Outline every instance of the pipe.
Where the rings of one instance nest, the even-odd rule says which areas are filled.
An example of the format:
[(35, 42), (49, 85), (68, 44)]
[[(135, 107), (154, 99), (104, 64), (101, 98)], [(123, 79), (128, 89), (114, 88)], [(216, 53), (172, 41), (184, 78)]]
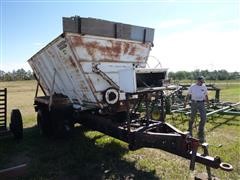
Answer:
[(238, 103), (236, 103), (232, 105), (230, 105), (220, 109), (207, 113), (206, 116), (210, 116), (210, 115), (224, 111), (235, 106), (239, 105), (240, 103), (239, 101)]

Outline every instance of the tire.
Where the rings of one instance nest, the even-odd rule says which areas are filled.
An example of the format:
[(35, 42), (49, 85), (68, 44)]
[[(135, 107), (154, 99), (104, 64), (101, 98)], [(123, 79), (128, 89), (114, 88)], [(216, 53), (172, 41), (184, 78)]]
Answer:
[(19, 139), (18, 140), (23, 138), (23, 126), (22, 117), (19, 109), (13, 109), (11, 113), (11, 116), (10, 129), (13, 134), (15, 139)]
[(120, 112), (118, 112), (115, 116), (115, 117), (119, 123), (121, 123), (127, 121), (128, 112), (124, 111)]
[(161, 117), (161, 113), (158, 107), (153, 107), (153, 109), (151, 111), (151, 119), (158, 121), (159, 121)]
[(73, 132), (74, 126), (74, 122), (70, 120), (72, 118), (67, 118), (67, 113), (63, 110), (55, 110), (51, 112), (52, 118), (52, 126), (54, 127), (53, 131), (55, 139), (56, 138), (63, 138), (71, 136)]
[(40, 109), (39, 108), (37, 115), (37, 123), (38, 127), (40, 130), (40, 134), (41, 134), (47, 137), (51, 137), (53, 134), (53, 129), (52, 122), (50, 114), (48, 110)]

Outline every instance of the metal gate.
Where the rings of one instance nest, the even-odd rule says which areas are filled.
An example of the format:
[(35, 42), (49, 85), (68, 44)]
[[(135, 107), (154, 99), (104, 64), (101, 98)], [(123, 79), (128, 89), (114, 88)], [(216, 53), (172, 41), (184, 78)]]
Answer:
[(3, 131), (7, 129), (7, 88), (3, 88), (5, 89), (0, 89), (0, 131)]

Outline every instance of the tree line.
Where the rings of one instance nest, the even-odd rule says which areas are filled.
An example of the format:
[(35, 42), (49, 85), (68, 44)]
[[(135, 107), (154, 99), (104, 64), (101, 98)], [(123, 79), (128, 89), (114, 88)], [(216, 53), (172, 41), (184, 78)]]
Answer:
[(174, 80), (195, 80), (200, 76), (204, 76), (206, 80), (240, 80), (240, 73), (238, 72), (229, 72), (225, 70), (216, 70), (212, 71), (204, 70), (195, 70), (190, 72), (186, 71), (169, 72), (168, 74), (168, 78)]
[(0, 71), (0, 81), (9, 81), (24, 80), (30, 80), (35, 79), (32, 72), (30, 70), (26, 71), (25, 70), (21, 68), (22, 69), (14, 70), (11, 72), (5, 72), (1, 70)]
[[(174, 80), (188, 80), (186, 79), (193, 80), (197, 78), (197, 77), (201, 75), (205, 77), (208, 80), (235, 80), (240, 79), (240, 73), (238, 72), (229, 72), (225, 70), (216, 70), (212, 71), (204, 70), (195, 70), (190, 72), (186, 71), (169, 72), (168, 74), (168, 78)], [(34, 79), (34, 75), (33, 74), (30, 70), (26, 71), (23, 69), (17, 69), (19, 70), (14, 70), (11, 72), (5, 72), (1, 70), (0, 71), (0, 81), (7, 81), (26, 80), (30, 80)]]

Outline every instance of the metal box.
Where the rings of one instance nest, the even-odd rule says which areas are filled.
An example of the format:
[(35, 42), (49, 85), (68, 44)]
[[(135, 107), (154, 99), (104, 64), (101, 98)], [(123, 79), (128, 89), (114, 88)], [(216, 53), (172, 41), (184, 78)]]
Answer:
[[(125, 100), (125, 93), (133, 93), (137, 91), (139, 87), (144, 87), (144, 83), (141, 83), (139, 79), (147, 80), (148, 87), (153, 85), (161, 86), (161, 80), (165, 78), (166, 73), (166, 69), (148, 70), (138, 67), (145, 67), (152, 46), (153, 34), (153, 29), (134, 26), (89, 18), (73, 17), (75, 18), (63, 18), (63, 26), (64, 32), (36, 54), (28, 61), (38, 81), (46, 95), (49, 96), (52, 94), (61, 94), (67, 96), (72, 103), (79, 104), (82, 109), (100, 108), (108, 105), (104, 99), (104, 92), (110, 88), (116, 89), (119, 94), (118, 101)], [(150, 81), (159, 83), (148, 84)]]

